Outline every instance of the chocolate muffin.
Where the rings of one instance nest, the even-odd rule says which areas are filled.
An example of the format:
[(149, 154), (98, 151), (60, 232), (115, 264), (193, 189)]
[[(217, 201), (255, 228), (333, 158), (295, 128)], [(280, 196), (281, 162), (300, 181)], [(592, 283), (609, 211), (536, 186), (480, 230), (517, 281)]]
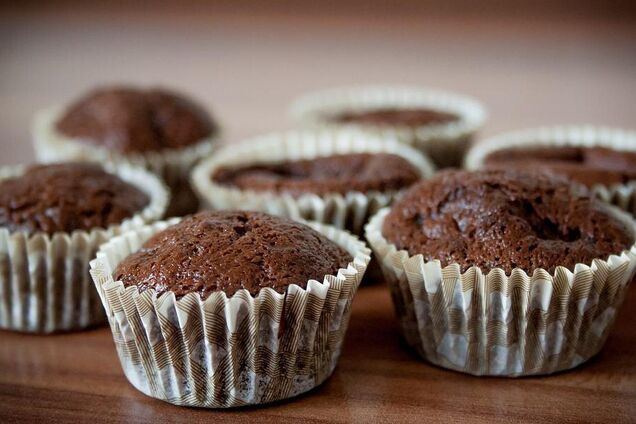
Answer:
[(207, 112), (200, 106), (184, 96), (162, 89), (140, 89), (129, 87), (109, 87), (92, 91), (69, 106), (56, 123), (57, 130), (65, 136), (102, 146), (111, 151), (125, 154), (185, 148), (192, 145), (211, 135), (217, 131), (217, 126)]
[(33, 122), (33, 139), (36, 155), (39, 162), (93, 161), (97, 162), (134, 163), (160, 176), (171, 190), (171, 201), (167, 216), (181, 216), (198, 211), (199, 205), (189, 181), (190, 171), (197, 162), (210, 154), (219, 138), (220, 129), (209, 113), (196, 103), (185, 96), (165, 89), (153, 88), (148, 89), (125, 86), (107, 86), (91, 91), (65, 108), (54, 107), (38, 111)]
[(607, 186), (618, 184), (623, 184), (636, 179), (636, 152), (615, 150), (603, 147), (559, 146), (552, 147), (539, 147), (509, 148), (496, 151), (486, 156), (484, 160), (485, 167), (493, 169), (502, 168), (527, 170), (538, 169), (565, 176), (589, 187), (599, 184)]
[(362, 111), (350, 111), (337, 114), (328, 117), (327, 119), (337, 123), (346, 124), (352, 123), (357, 124), (384, 126), (397, 126), (416, 127), (430, 125), (450, 123), (459, 119), (458, 115), (437, 110), (422, 108), (407, 108), (403, 109), (389, 108), (382, 108)]
[(75, 230), (88, 230), (96, 228), (106, 228), (111, 225), (120, 223), (143, 209), (150, 201), (149, 197), (137, 188), (125, 182), (116, 175), (108, 173), (96, 164), (73, 163), (32, 166), (23, 175), (0, 181), (0, 226), (12, 232), (20, 231), (29, 233), (42, 232), (49, 234), (60, 232), (70, 233)]
[(291, 105), (290, 114), (300, 125), (334, 128), (352, 128), (383, 137), (390, 136), (427, 154), (439, 168), (461, 165), (464, 153), (473, 137), (485, 121), (486, 116), (484, 108), (477, 100), (462, 95), (423, 87), (387, 86), (364, 86), (360, 87), (338, 88), (307, 94), (298, 99)]
[(240, 289), (245, 289), (255, 296), (262, 288), (269, 287), (282, 294), (291, 283), (305, 288), (309, 279), (322, 281), (325, 276), (335, 274), (352, 260), (351, 255), (335, 243), (306, 225), (287, 219), (256, 212), (221, 211), (198, 213), (157, 234), (146, 242), (140, 250), (123, 260), (114, 271), (114, 279), (122, 281), (125, 286), (137, 286), (141, 292), (151, 288), (159, 295), (167, 291), (173, 292), (178, 298), (190, 293), (199, 293), (204, 300), (213, 292), (222, 291), (230, 296)]
[[(91, 275), (104, 306), (124, 373), (132, 385), (146, 395), (181, 406), (215, 408), (241, 407), (262, 404), (296, 396), (321, 384), (334, 372), (343, 345), (355, 295), (370, 259), (370, 252), (359, 239), (341, 230), (314, 222), (301, 223), (260, 213), (237, 211), (200, 212), (181, 220), (175, 219), (149, 225), (113, 239), (102, 245), (91, 265)], [(132, 236), (140, 243), (126, 243)], [(152, 384), (162, 375), (162, 384)]]
[(62, 331), (78, 330), (105, 323), (106, 318), (99, 294), (90, 286), (89, 262), (94, 259), (99, 246), (115, 236), (155, 221), (164, 215), (169, 201), (169, 195), (162, 181), (147, 170), (127, 164), (104, 164), (68, 162), (28, 167), (3, 167), (0, 171), (0, 245), (5, 247), (0, 252), (0, 328), (16, 331), (45, 334)]
[(351, 191), (364, 192), (377, 191), (381, 192), (396, 191), (409, 186), (421, 178), (420, 172), (407, 160), (397, 155), (385, 153), (351, 153), (304, 160), (289, 161), (273, 164), (259, 164), (240, 167), (219, 167), (212, 176), (213, 182), (246, 190), (282, 192), (297, 196), (308, 193), (323, 195), (331, 193), (344, 194)]
[(590, 264), (596, 258), (606, 259), (612, 254), (618, 254), (634, 245), (633, 230), (613, 215), (606, 204), (589, 196), (584, 188), (561, 177), (538, 172), (532, 173), (513, 171), (490, 170), (477, 172), (447, 171), (414, 186), (393, 207), (384, 222), (382, 230), (384, 237), (400, 249), (406, 249), (410, 255), (423, 254), (426, 260), (440, 259), (442, 266), (457, 262), (464, 271), (474, 265), (486, 272), (494, 268), (501, 268), (509, 273), (515, 268), (520, 268), (530, 274), (537, 268), (543, 268), (552, 273), (559, 264), (572, 270), (576, 263)]

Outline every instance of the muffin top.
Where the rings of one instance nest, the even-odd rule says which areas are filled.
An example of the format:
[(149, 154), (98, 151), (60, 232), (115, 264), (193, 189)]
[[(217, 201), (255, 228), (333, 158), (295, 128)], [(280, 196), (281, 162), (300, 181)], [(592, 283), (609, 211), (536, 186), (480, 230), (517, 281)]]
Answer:
[(437, 110), (422, 108), (394, 109), (395, 108), (384, 108), (361, 111), (350, 111), (341, 113), (330, 117), (331, 121), (344, 124), (348, 123), (380, 126), (395, 126), (416, 127), (430, 125), (444, 124), (459, 120), (458, 116), (454, 114)]
[(530, 274), (538, 267), (552, 273), (559, 264), (572, 270), (577, 263), (591, 264), (594, 258), (606, 259), (612, 254), (618, 254), (634, 245), (633, 230), (615, 216), (607, 205), (596, 199), (589, 197), (584, 187), (570, 182), (562, 177), (537, 172), (531, 173), (517, 171), (487, 170), (477, 172), (445, 171), (412, 187), (393, 207), (385, 219), (382, 231), (384, 236), (399, 249), (406, 249), (410, 255), (423, 254), (426, 260), (440, 259), (442, 266), (457, 262), (463, 271), (474, 265), (486, 272), (497, 267), (509, 272), (518, 267)]
[(23, 175), (0, 181), (0, 226), (12, 232), (23, 231), (28, 233), (41, 232), (52, 234), (56, 232), (71, 232), (75, 230), (88, 230), (96, 228), (106, 228), (111, 225), (118, 224), (142, 210), (149, 202), (148, 196), (137, 188), (125, 182), (118, 177), (105, 171), (98, 164), (74, 163), (39, 165), (28, 168)]
[(269, 287), (282, 294), (291, 283), (305, 288), (308, 280), (313, 279), (322, 282), (325, 276), (335, 274), (341, 268), (345, 268), (352, 259), (351, 255), (335, 243), (306, 225), (288, 219), (255, 212), (233, 211), (206, 211), (186, 218), (179, 223), (157, 234), (147, 241), (139, 251), (124, 259), (114, 271), (114, 280), (121, 280), (125, 286), (136, 286), (142, 291), (152, 288), (159, 294), (169, 291), (180, 297), (190, 293), (198, 293), (204, 299), (214, 292), (221, 291), (230, 296), (240, 289), (245, 289), (255, 296), (262, 288)]
[(373, 191), (396, 191), (409, 186), (421, 178), (420, 173), (409, 161), (397, 155), (382, 153), (373, 154), (367, 153), (353, 153), (271, 164), (258, 164), (239, 167), (221, 167), (214, 172), (212, 179), (217, 183), (246, 190), (281, 192), (297, 195), (312, 193), (320, 195), (331, 193), (346, 193), (352, 191), (366, 192)]
[(602, 147), (587, 147), (560, 146), (552, 147), (508, 148), (491, 153), (484, 160), (486, 167), (494, 169), (512, 168), (529, 170), (538, 169), (565, 176), (575, 181), (590, 187), (596, 184), (609, 185), (624, 183), (636, 179), (636, 152), (614, 150)]
[(105, 147), (106, 149), (120, 153), (144, 152), (183, 148), (196, 143), (216, 132), (217, 128), (209, 114), (200, 106), (184, 96), (161, 89), (140, 89), (129, 87), (109, 87), (92, 91), (69, 106), (56, 124), (57, 130), (66, 136)]

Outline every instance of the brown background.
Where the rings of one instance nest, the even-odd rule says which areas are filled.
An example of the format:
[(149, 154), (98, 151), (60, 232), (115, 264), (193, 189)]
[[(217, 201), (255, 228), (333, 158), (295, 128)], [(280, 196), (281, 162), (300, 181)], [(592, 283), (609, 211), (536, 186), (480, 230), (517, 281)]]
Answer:
[[(288, 126), (285, 109), (289, 101), (305, 91), (339, 85), (374, 83), (423, 84), (467, 93), (484, 100), (492, 116), (482, 134), (542, 124), (591, 123), (636, 128), (636, 2), (580, 1), (351, 1), (347, 2), (281, 1), (253, 2), (242, 1), (158, 3), (140, 5), (55, 2), (0, 6), (0, 165), (33, 160), (28, 129), (32, 114), (36, 109), (71, 99), (95, 84), (117, 82), (170, 85), (188, 92), (213, 109), (225, 127), (228, 141)], [(215, 412), (178, 408), (144, 397), (124, 380), (108, 328), (74, 334), (38, 337), (0, 332), (0, 422), (184, 422), (257, 420), (264, 422), (324, 421), (391, 422), (634, 422), (636, 413), (636, 291), (632, 289), (603, 354), (579, 370), (550, 377), (512, 380), (476, 378), (441, 370), (420, 361), (401, 344), (385, 286), (361, 289), (355, 302), (348, 340), (336, 373), (324, 386), (296, 400), (248, 410)]]
[(634, 127), (636, 96), (636, 2), (588, 1), (398, 1), (302, 2), (284, 1), (250, 2), (241, 0), (221, 2), (162, 3), (121, 7), (62, 2), (29, 5), (18, 8), (5, 5), (0, 14), (0, 147), (0, 165), (32, 160), (28, 127), (34, 110), (70, 100), (96, 84), (123, 82), (170, 85), (188, 92), (213, 109), (226, 128), (227, 140), (234, 141), (243, 137), (289, 126), (286, 114), (287, 103), (304, 92), (332, 86), (373, 83), (420, 84), (464, 92), (484, 100), (491, 113), (484, 135), (535, 124), (590, 123)]

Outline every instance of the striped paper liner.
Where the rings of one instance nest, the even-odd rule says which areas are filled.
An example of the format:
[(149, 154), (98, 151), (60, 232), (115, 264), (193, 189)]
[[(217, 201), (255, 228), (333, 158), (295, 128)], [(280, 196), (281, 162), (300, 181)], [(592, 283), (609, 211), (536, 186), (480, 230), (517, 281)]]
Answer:
[[(89, 262), (93, 258), (99, 246), (115, 235), (160, 219), (165, 213), (169, 200), (169, 194), (163, 183), (154, 175), (144, 169), (126, 164), (118, 165), (107, 164), (103, 167), (146, 193), (150, 198), (150, 203), (139, 213), (117, 225), (105, 229), (79, 230), (69, 233), (60, 232), (50, 235), (41, 232), (30, 235), (24, 232), (11, 233), (5, 228), (0, 228), (0, 328), (22, 332), (43, 333), (77, 330), (105, 323), (106, 318), (97, 293), (90, 283)], [(25, 166), (0, 168), (0, 180), (20, 175), (24, 172)]]
[[(476, 143), (468, 152), (465, 162), (465, 167), (470, 170), (483, 168), (485, 160), (489, 155), (497, 151), (510, 148), (555, 147), (571, 146), (576, 147), (601, 147), (615, 150), (636, 152), (636, 132), (614, 128), (587, 126), (559, 126), (557, 127), (545, 127), (521, 130), (502, 134)], [(599, 198), (629, 212), (636, 217), (636, 180), (623, 184), (605, 185), (597, 184), (590, 188)]]
[[(382, 224), (390, 209), (386, 208), (373, 217), (366, 227), (366, 237), (380, 263), (390, 289), (403, 334), (408, 344), (428, 361), (439, 366), (474, 375), (501, 376), (511, 377), (548, 374), (576, 367), (598, 353), (604, 344), (636, 269), (636, 245), (618, 255), (612, 255), (607, 260), (595, 259), (591, 265), (577, 264), (572, 272), (564, 267), (557, 267), (553, 275), (539, 268), (530, 276), (517, 267), (508, 275), (499, 267), (484, 275), (479, 268), (473, 267), (462, 273), (457, 263), (442, 268), (439, 260), (425, 261), (422, 255), (411, 256), (404, 250), (399, 251), (382, 236)], [(613, 208), (617, 216), (629, 223), (630, 228), (634, 229), (634, 221), (625, 213)]]
[[(308, 94), (296, 100), (290, 107), (290, 115), (300, 125), (312, 127), (345, 128), (352, 128), (378, 135), (397, 139), (422, 151), (429, 156), (438, 167), (459, 166), (472, 139), (486, 121), (486, 113), (482, 104), (473, 98), (457, 94), (429, 88), (401, 86), (368, 86), (364, 87), (337, 88)], [(345, 112), (362, 112), (386, 108), (395, 109), (406, 109), (421, 108), (450, 113), (459, 116), (458, 120), (447, 123), (426, 125), (417, 127), (361, 124), (351, 123), (334, 123), (331, 118)]]
[(216, 183), (211, 177), (218, 168), (280, 162), (352, 153), (391, 153), (402, 157), (414, 166), (424, 178), (432, 176), (434, 168), (427, 157), (415, 150), (392, 139), (383, 138), (352, 130), (306, 130), (269, 134), (219, 149), (213, 156), (201, 162), (193, 171), (192, 181), (203, 207), (214, 209), (243, 209), (259, 211), (287, 217), (305, 219), (328, 224), (360, 234), (369, 217), (381, 208), (391, 204), (399, 192), (381, 192), (373, 191), (365, 193), (353, 191), (343, 195), (338, 193), (324, 195), (308, 194), (295, 197), (290, 194), (247, 190)]
[(292, 284), (283, 295), (269, 288), (261, 289), (256, 297), (241, 289), (229, 298), (222, 292), (214, 293), (204, 300), (195, 292), (178, 299), (170, 291), (158, 297), (153, 289), (139, 293), (137, 287), (126, 288), (112, 277), (113, 270), (122, 259), (140, 248), (145, 240), (180, 220), (174, 219), (147, 226), (115, 238), (102, 246), (91, 266), (91, 273), (107, 313), (119, 357), (126, 376), (132, 385), (149, 396), (179, 405), (214, 408), (224, 408), (266, 403), (295, 396), (316, 387), (328, 378), (335, 369), (347, 328), (353, 299), (369, 261), (370, 250), (354, 236), (329, 226), (315, 223), (308, 224), (350, 252), (354, 260), (335, 275), (327, 275), (322, 282), (310, 280), (305, 289)]

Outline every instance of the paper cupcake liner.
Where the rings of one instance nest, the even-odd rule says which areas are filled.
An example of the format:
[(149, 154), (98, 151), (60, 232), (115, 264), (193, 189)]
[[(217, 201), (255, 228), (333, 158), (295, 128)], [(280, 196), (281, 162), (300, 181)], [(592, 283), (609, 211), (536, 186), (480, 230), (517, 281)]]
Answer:
[[(607, 260), (595, 259), (591, 265), (577, 264), (573, 273), (564, 267), (558, 267), (553, 275), (542, 269), (536, 270), (531, 277), (517, 267), (508, 277), (502, 269), (495, 269), (484, 275), (479, 268), (474, 267), (461, 274), (459, 264), (451, 264), (443, 268), (438, 260), (425, 261), (422, 255), (410, 256), (405, 250), (399, 251), (382, 236), (382, 226), (389, 208), (379, 212), (366, 227), (366, 236), (381, 265), (389, 286), (405, 340), (424, 358), (435, 365), (470, 374), (509, 377), (548, 374), (576, 367), (600, 351), (612, 326), (636, 267), (636, 245), (618, 255), (612, 255)], [(616, 214), (634, 229), (634, 221), (626, 214), (614, 208)]]
[[(411, 87), (391, 86), (370, 86), (333, 89), (307, 95), (294, 102), (290, 108), (290, 114), (295, 121), (302, 125), (325, 127), (356, 128), (380, 135), (395, 138), (426, 153), (438, 167), (460, 166), (462, 162), (463, 156), (476, 132), (482, 127), (486, 117), (485, 109), (477, 100), (456, 94), (432, 89)], [(405, 126), (376, 126), (367, 124), (345, 123), (336, 123), (329, 121), (328, 117), (344, 112), (355, 112), (372, 110), (386, 107), (399, 109), (410, 108), (424, 108), (452, 113), (459, 116), (459, 120), (450, 123), (426, 125), (414, 128)]]
[[(5, 228), (0, 228), (0, 328), (22, 332), (39, 333), (79, 330), (105, 322), (106, 318), (96, 291), (92, 286), (89, 274), (89, 261), (93, 259), (99, 246), (113, 236), (123, 231), (141, 226), (161, 218), (165, 212), (169, 199), (167, 189), (157, 177), (143, 169), (124, 164), (120, 165), (104, 165), (105, 169), (116, 174), (125, 181), (134, 185), (150, 196), (150, 203), (139, 213), (117, 225), (108, 228), (49, 235), (45, 233), (28, 234), (24, 232), (11, 233)], [(0, 180), (23, 174), (25, 167), (0, 167)]]
[(354, 260), (335, 275), (327, 275), (322, 282), (310, 280), (306, 289), (292, 284), (283, 295), (270, 288), (263, 289), (254, 297), (245, 289), (228, 298), (223, 292), (214, 293), (203, 301), (197, 293), (191, 293), (178, 300), (171, 291), (158, 297), (153, 289), (139, 293), (137, 287), (124, 288), (122, 281), (113, 281), (112, 272), (122, 259), (139, 249), (145, 240), (180, 220), (175, 219), (151, 225), (115, 238), (102, 246), (91, 266), (91, 274), (106, 309), (118, 354), (125, 374), (131, 384), (146, 395), (178, 405), (215, 408), (224, 408), (266, 403), (295, 396), (316, 387), (331, 375), (336, 366), (349, 320), (352, 301), (369, 261), (370, 250), (358, 239), (343, 231), (316, 223), (308, 224), (350, 252)]
[(428, 159), (417, 151), (391, 139), (381, 138), (357, 131), (349, 130), (308, 130), (269, 134), (218, 150), (215, 155), (200, 163), (192, 173), (192, 183), (201, 200), (202, 206), (213, 209), (244, 209), (264, 212), (296, 219), (300, 218), (328, 224), (360, 234), (369, 216), (392, 202), (399, 192), (349, 192), (345, 194), (330, 194), (321, 196), (314, 194), (307, 194), (296, 197), (289, 194), (246, 190), (215, 183), (211, 177), (220, 166), (237, 166), (261, 163), (272, 163), (350, 153), (390, 153), (398, 155), (409, 161), (425, 178), (433, 174), (433, 166)]
[[(478, 142), (469, 150), (464, 164), (467, 169), (473, 170), (482, 168), (487, 156), (497, 151), (512, 148), (547, 147), (561, 147), (565, 146), (584, 147), (603, 147), (615, 150), (636, 152), (636, 132), (613, 128), (586, 126), (563, 126), (561, 127), (546, 127), (522, 130), (503, 134)], [(631, 181), (625, 184), (616, 184), (608, 186), (599, 184), (593, 185), (591, 189), (597, 197), (618, 207), (636, 216), (636, 181)]]
[(212, 153), (217, 142), (218, 135), (214, 135), (191, 146), (180, 149), (175, 149), (142, 153), (122, 154), (110, 151), (100, 146), (70, 138), (57, 131), (55, 124), (63, 111), (59, 107), (40, 111), (35, 117), (32, 130), (34, 147), (37, 159), (42, 162), (53, 162), (75, 160), (93, 161), (121, 163), (125, 162), (148, 169), (162, 178), (171, 191), (171, 201), (167, 212), (167, 216), (179, 216), (194, 212), (198, 209), (198, 202), (189, 182), (189, 176), (193, 167), (200, 159), (208, 156)]

